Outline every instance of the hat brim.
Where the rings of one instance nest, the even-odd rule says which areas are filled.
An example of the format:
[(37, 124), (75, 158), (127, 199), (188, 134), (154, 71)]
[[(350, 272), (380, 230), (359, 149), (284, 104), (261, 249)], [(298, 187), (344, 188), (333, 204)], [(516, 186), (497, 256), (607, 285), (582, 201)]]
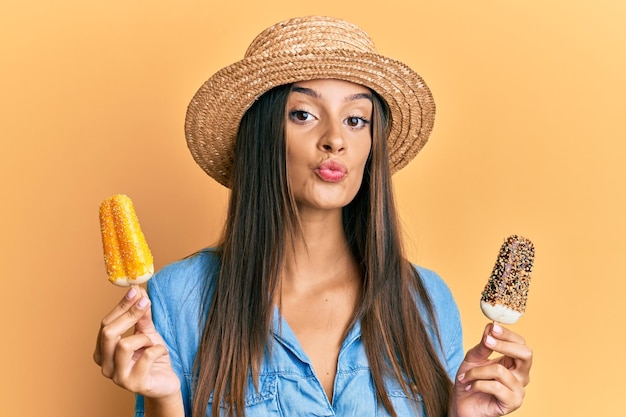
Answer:
[(234, 144), (239, 124), (244, 114), (256, 99), (274, 87), (306, 80), (323, 79), (338, 79), (364, 85), (379, 94), (388, 105), (390, 112), (390, 131), (388, 139), (389, 160), (392, 173), (404, 167), (422, 148), (428, 139), (434, 123), (435, 105), (430, 91), (420, 76), (402, 62), (373, 53), (335, 50), (331, 52), (315, 53), (296, 52), (247, 57), (217, 72), (201, 86), (188, 106), (185, 125), (185, 133), (189, 148), (194, 158), (203, 170), (224, 186), (230, 187), (230, 177), (234, 156)]

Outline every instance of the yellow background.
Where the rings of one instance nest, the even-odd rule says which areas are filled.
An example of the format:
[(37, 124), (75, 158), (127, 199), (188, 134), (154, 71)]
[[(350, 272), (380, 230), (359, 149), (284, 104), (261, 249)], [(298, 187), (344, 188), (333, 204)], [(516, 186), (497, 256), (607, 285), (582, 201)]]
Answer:
[(159, 267), (216, 241), (224, 215), (227, 192), (202, 173), (187, 151), (182, 128), (186, 106), (196, 89), (210, 74), (240, 58), (251, 39), (266, 26), (295, 15), (327, 14), (350, 19), (370, 32), (381, 52), (406, 62), (425, 78), (436, 98), (439, 113), (430, 143), (410, 166), (395, 176), (395, 184), (412, 260), (438, 271), (454, 291), (463, 315), (467, 347), (477, 342), (485, 322), (477, 303), (503, 238), (515, 232), (535, 241), (537, 257), (527, 314), (513, 328), (524, 335), (536, 354), (525, 405), (515, 416), (607, 416), (621, 413), (626, 367), (620, 347), (624, 328), (624, 262), (626, 251), (626, 188), (624, 103), (626, 91), (626, 2), (619, 0), (378, 1), (374, 2), (251, 0), (231, 2), (150, 0), (64, 1), (4, 1), (0, 7), (0, 182), (1, 278), (5, 283), (0, 295), (0, 413), (4, 416), (131, 416), (132, 396), (101, 376), (90, 356), (100, 320), (125, 292), (107, 283), (101, 252), (97, 209), (101, 200), (114, 192), (131, 195)]

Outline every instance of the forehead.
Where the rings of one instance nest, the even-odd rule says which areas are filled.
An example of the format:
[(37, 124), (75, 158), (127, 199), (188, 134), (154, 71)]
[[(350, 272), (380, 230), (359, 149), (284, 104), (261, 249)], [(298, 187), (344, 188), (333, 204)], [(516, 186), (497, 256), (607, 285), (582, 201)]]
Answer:
[(371, 95), (371, 90), (365, 86), (347, 81), (334, 79), (317, 79), (298, 82), (293, 84), (291, 92), (307, 92), (308, 95), (312, 95), (316, 98), (321, 98), (333, 96), (340, 97), (351, 97), (366, 98)]

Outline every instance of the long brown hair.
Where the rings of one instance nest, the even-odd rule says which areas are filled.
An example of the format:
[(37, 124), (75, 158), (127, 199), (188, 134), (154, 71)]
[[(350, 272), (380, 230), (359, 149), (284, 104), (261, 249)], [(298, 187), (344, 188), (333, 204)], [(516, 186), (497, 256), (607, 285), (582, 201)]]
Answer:
[[(287, 185), (285, 136), (284, 127), (286, 102), (291, 85), (273, 88), (256, 101), (243, 117), (237, 136), (230, 202), (226, 223), (218, 251), (222, 263), (217, 279), (207, 281), (206, 298), (207, 311), (201, 340), (195, 363), (196, 378), (193, 411), (193, 417), (204, 417), (211, 395), (213, 395), (212, 415), (219, 415), (220, 405), (227, 409), (227, 415), (245, 416), (244, 403), (245, 390), (250, 376), (257, 385), (262, 358), (269, 347), (274, 298), (284, 257), (285, 246), (299, 232), (297, 208)], [(362, 292), (352, 321), (361, 320), (363, 340), (378, 398), (392, 415), (396, 415), (385, 389), (384, 378), (394, 377), (408, 396), (415, 398), (421, 396), (428, 416), (445, 416), (451, 384), (434, 348), (416, 304), (417, 299), (423, 303), (430, 320), (434, 322), (433, 307), (417, 273), (404, 256), (394, 201), (386, 145), (388, 111), (384, 102), (375, 94), (372, 121), (372, 150), (360, 189), (355, 198), (343, 211), (344, 229), (353, 254), (361, 269), (363, 279)]]

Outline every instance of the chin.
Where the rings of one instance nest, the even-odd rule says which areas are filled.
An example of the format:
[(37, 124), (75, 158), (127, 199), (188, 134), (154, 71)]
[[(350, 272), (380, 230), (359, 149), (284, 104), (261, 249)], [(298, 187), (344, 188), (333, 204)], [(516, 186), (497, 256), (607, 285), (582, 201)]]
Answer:
[(343, 196), (341, 197), (321, 198), (308, 201), (302, 205), (306, 206), (310, 208), (315, 208), (321, 210), (335, 210), (342, 209), (348, 205), (354, 198), (354, 196), (349, 197)]

